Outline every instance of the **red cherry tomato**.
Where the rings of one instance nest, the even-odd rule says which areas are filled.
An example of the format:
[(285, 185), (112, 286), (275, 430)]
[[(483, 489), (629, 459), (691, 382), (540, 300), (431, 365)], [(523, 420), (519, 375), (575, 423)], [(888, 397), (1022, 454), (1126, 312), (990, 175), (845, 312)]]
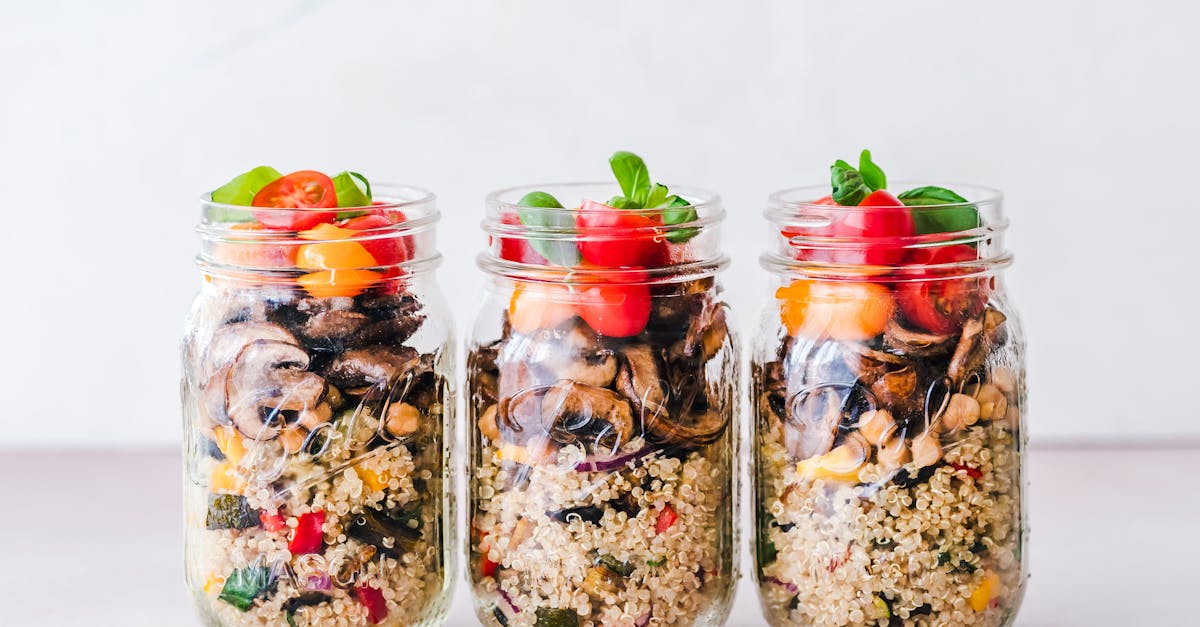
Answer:
[(617, 209), (598, 202), (588, 200), (583, 202), (576, 217), (576, 226), (580, 239), (578, 247), (581, 255), (587, 262), (600, 267), (647, 267), (662, 262), (665, 246), (658, 233), (651, 229), (662, 225), (658, 220), (639, 214), (634, 210)]
[[(500, 238), (500, 257), (505, 260), (534, 265), (548, 265), (549, 261), (543, 256), (535, 251), (528, 241), (520, 238)], [(514, 213), (509, 213), (501, 215), (501, 223), (508, 225), (520, 225), (521, 223), (518, 215)], [(489, 238), (489, 245), (492, 239)]]
[[(370, 239), (359, 242), (375, 259), (379, 266), (388, 266), (401, 263), (411, 258), (411, 241), (408, 236), (400, 237), (392, 235), (375, 239)], [(387, 235), (387, 229), (394, 225), (397, 221), (381, 215), (364, 215), (347, 220), (341, 227), (358, 231), (369, 231), (379, 229), (379, 235)]]
[[(324, 174), (314, 171), (299, 171), (284, 176), (268, 184), (257, 193), (251, 203), (256, 207), (288, 209), (333, 208), (337, 206), (336, 192), (332, 180)], [(307, 211), (277, 211), (266, 210), (254, 212), (255, 217), (264, 227), (297, 231), (310, 229), (318, 224), (331, 221), (336, 216), (336, 212)]]
[[(838, 249), (808, 249), (796, 251), (797, 259), (852, 265), (866, 265), (887, 266), (896, 265), (905, 259), (906, 255), (902, 239), (913, 235), (915, 227), (910, 210), (886, 190), (877, 190), (865, 198), (859, 205), (868, 209), (855, 210), (851, 208), (828, 211), (830, 225), (816, 228), (792, 227), (781, 232), (789, 238), (799, 235), (845, 238), (852, 242), (839, 245)], [(811, 203), (819, 205), (837, 205), (830, 196)], [(862, 240), (854, 245), (853, 240)]]
[(602, 283), (577, 286), (576, 303), (576, 312), (597, 333), (610, 337), (629, 337), (639, 334), (645, 327), (648, 322), (651, 308), (651, 297), (649, 285), (642, 283)]
[[(977, 278), (955, 279), (952, 271), (927, 270), (919, 280), (900, 284), (897, 291), (896, 299), (905, 318), (910, 324), (935, 334), (952, 334), (957, 332), (966, 320), (980, 314), (987, 301), (986, 281)], [(926, 265), (936, 265), (972, 261), (978, 259), (978, 252), (969, 246), (959, 244), (932, 248), (914, 250), (907, 260), (909, 264)]]

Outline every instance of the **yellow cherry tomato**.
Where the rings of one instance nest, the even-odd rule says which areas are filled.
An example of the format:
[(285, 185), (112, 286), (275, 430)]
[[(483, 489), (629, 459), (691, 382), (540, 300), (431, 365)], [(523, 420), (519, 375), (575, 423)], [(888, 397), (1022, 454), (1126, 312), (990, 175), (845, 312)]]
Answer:
[(513, 329), (525, 335), (544, 328), (553, 328), (572, 318), (576, 314), (572, 305), (572, 295), (567, 287), (559, 284), (532, 282), (516, 282), (509, 305), (509, 322)]
[(999, 596), (1000, 592), (1000, 583), (999, 576), (992, 571), (988, 570), (980, 583), (974, 590), (969, 597), (968, 601), (973, 610), (977, 612), (981, 612), (987, 609), (993, 599)]
[(383, 274), (373, 271), (357, 269), (336, 269), (334, 270), (324, 270), (303, 275), (297, 278), (297, 282), (312, 295), (318, 298), (343, 297), (351, 297), (356, 296), (376, 283), (383, 278)]
[(799, 279), (776, 290), (776, 297), (780, 302), (781, 321), (792, 336), (827, 337), (839, 340), (864, 340), (874, 337), (883, 331), (895, 308), (894, 300), (885, 286), (868, 282), (843, 282)]

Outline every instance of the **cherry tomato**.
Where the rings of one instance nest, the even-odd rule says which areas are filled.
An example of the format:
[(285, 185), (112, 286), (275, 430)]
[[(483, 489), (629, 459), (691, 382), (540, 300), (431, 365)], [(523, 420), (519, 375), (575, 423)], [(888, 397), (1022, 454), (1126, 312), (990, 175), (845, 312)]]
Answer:
[[(838, 210), (832, 209), (827, 213), (831, 223), (827, 226), (813, 228), (791, 227), (782, 231), (783, 236), (790, 238), (799, 235), (846, 238), (852, 243), (838, 245), (837, 249), (805, 249), (797, 251), (796, 256), (800, 260), (817, 261), (851, 265), (889, 266), (899, 264), (906, 256), (902, 239), (913, 235), (915, 227), (910, 210), (886, 190), (877, 190), (865, 198), (859, 205), (868, 209), (856, 210), (849, 208)], [(831, 197), (825, 197), (811, 204), (837, 206)]]
[(513, 329), (520, 333), (529, 334), (541, 329), (553, 328), (574, 317), (576, 312), (573, 306), (574, 296), (566, 286), (560, 284), (535, 282), (517, 281), (514, 287), (508, 310), (508, 320)]
[(386, 235), (376, 239), (369, 239), (359, 242), (372, 256), (376, 261), (378, 265), (387, 266), (403, 263), (411, 258), (411, 239), (407, 236), (389, 235), (387, 229), (398, 222), (386, 216), (375, 214), (352, 218), (343, 223), (342, 228), (358, 231), (370, 231), (379, 229), (378, 235)]
[(230, 265), (251, 268), (290, 268), (295, 266), (298, 247), (257, 223), (246, 222), (237, 224), (230, 227), (237, 233), (224, 242), (214, 243), (212, 255), (219, 262)]
[(776, 290), (776, 297), (780, 302), (780, 318), (790, 335), (818, 338), (828, 337), (839, 340), (866, 340), (874, 337), (883, 331), (894, 310), (894, 300), (886, 287), (870, 282), (844, 282), (798, 279)]
[[(506, 260), (521, 263), (536, 265), (548, 265), (549, 261), (543, 256), (535, 251), (528, 241), (520, 238), (500, 238), (500, 257)], [(501, 223), (508, 225), (520, 225), (521, 223), (518, 215), (514, 213), (501, 215)], [(489, 238), (489, 245), (492, 239)]]
[(576, 217), (576, 226), (580, 239), (578, 247), (581, 255), (588, 262), (599, 267), (645, 267), (661, 263), (665, 253), (665, 245), (659, 234), (651, 229), (662, 224), (657, 220), (637, 213), (633, 210), (617, 209), (591, 200), (583, 202)]
[[(921, 279), (899, 284), (896, 297), (904, 317), (910, 324), (935, 334), (952, 334), (957, 332), (966, 320), (980, 314), (986, 304), (987, 296), (986, 281), (978, 278), (952, 278), (954, 272), (927, 270)], [(907, 263), (921, 265), (936, 265), (972, 261), (978, 259), (978, 252), (969, 246), (961, 244), (914, 250), (909, 256)]]
[[(332, 180), (324, 174), (314, 171), (299, 171), (284, 176), (268, 184), (255, 195), (252, 201), (253, 206), (258, 207), (290, 209), (335, 208), (337, 202), (335, 189)], [(321, 223), (333, 220), (337, 212), (309, 211), (280, 211), (265, 210), (253, 212), (259, 223), (268, 228), (297, 231), (309, 229)]]
[(600, 283), (580, 285), (576, 289), (576, 312), (597, 333), (610, 337), (629, 337), (639, 334), (645, 327), (648, 322), (651, 308), (651, 297), (649, 285), (642, 283)]

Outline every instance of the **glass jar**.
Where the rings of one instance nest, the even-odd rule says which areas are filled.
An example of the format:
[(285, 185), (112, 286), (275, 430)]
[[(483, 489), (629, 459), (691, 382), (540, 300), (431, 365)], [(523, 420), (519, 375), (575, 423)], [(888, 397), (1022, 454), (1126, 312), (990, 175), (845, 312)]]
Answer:
[[(527, 227), (517, 216), (529, 209), (516, 204), (531, 189), (509, 189), (488, 196), (485, 226), (491, 247), (478, 261), (490, 278), (468, 351), (468, 410), (471, 428), (469, 569), (478, 617), (485, 625), (577, 626), (720, 625), (728, 614), (735, 578), (735, 483), (738, 353), (716, 273), (728, 263), (719, 248), (719, 223), (724, 213), (715, 194), (672, 187), (696, 209), (695, 220), (664, 228), (662, 210), (618, 210), (647, 217), (643, 227), (575, 230), (580, 209), (547, 209)], [(619, 256), (638, 247), (651, 251), (659, 263), (642, 267), (556, 265), (540, 255), (571, 259)], [(541, 186), (564, 202), (611, 197), (621, 190), (602, 184)]]
[[(211, 626), (312, 625), (434, 625), (444, 618), (453, 577), (454, 518), (449, 443), (453, 441), (453, 326), (432, 272), (440, 261), (433, 236), (438, 214), (432, 194), (417, 188), (376, 186), (376, 205), (360, 212), (384, 216), (383, 226), (354, 230), (323, 224), (299, 233), (264, 229), (256, 221), (263, 212), (285, 213), (317, 210), (248, 208), (204, 202), (198, 263), (205, 279), (189, 315), (183, 347), (186, 578), (204, 623)], [(318, 217), (284, 216), (273, 223), (333, 221), (332, 213)], [(391, 264), (356, 267), (354, 260), (386, 260)]]
[(995, 190), (955, 187), (970, 203), (909, 208), (917, 225), (956, 225), (951, 231), (902, 238), (854, 239), (829, 236), (838, 220), (863, 224), (863, 209), (815, 202), (828, 188), (796, 188), (773, 194), (767, 212), (773, 248), (761, 260), (773, 277), (773, 296), (762, 314), (752, 357), (753, 466), (756, 575), (764, 611), (771, 625), (945, 625), (1011, 625), (1021, 600), (1025, 584), (1023, 484), (1025, 383), (1023, 334), (1004, 287), (1000, 271), (1012, 261), (1002, 242), (1007, 223)]

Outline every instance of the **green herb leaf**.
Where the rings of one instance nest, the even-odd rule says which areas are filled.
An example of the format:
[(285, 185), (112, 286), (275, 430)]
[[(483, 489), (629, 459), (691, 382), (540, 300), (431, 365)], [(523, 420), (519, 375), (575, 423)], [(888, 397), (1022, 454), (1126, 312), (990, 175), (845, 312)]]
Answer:
[(637, 203), (623, 196), (618, 195), (609, 199), (605, 204), (616, 209), (642, 209), (643, 207)]
[[(574, 218), (565, 212), (547, 211), (545, 209), (563, 209), (562, 204), (551, 194), (539, 191), (527, 193), (516, 203), (521, 207), (518, 211), (518, 216), (522, 225), (549, 228), (573, 233), (575, 223)], [(534, 237), (530, 237), (529, 242), (534, 249), (552, 263), (566, 267), (572, 267), (579, 263), (580, 258), (577, 246), (574, 242)]]
[(860, 155), (859, 172), (865, 184), (873, 191), (883, 189), (887, 187), (885, 174), (881, 168), (871, 160), (871, 154), (869, 150), (864, 149)]
[(230, 575), (226, 581), (219, 596), (220, 600), (224, 601), (244, 612), (250, 608), (254, 599), (266, 592), (269, 585), (269, 573), (267, 568), (259, 566), (252, 566), (242, 569), (235, 569)]
[[(672, 225), (690, 222), (698, 219), (698, 214), (690, 202), (677, 196), (671, 195), (668, 200), (666, 207), (662, 213), (664, 224)], [(698, 227), (685, 227), (668, 231), (665, 238), (672, 243), (684, 243), (699, 233)]]
[[(254, 196), (264, 187), (282, 176), (280, 172), (270, 166), (259, 166), (238, 176), (211, 193), (210, 198), (215, 203), (232, 205), (251, 206)], [(249, 211), (237, 210), (225, 208), (218, 208), (212, 215), (213, 219), (222, 222), (247, 222), (253, 220), (253, 214)]]
[(669, 191), (666, 186), (658, 183), (654, 183), (651, 188), (644, 207), (651, 208), (657, 208), (667, 206), (671, 202), (674, 197), (669, 195)]
[(642, 159), (635, 154), (625, 151), (617, 151), (609, 159), (611, 169), (619, 184), (625, 197), (645, 207), (651, 189), (651, 183), (647, 167)]
[(912, 212), (916, 234), (922, 234), (963, 231), (978, 227), (980, 223), (977, 207), (965, 203), (969, 201), (951, 190), (934, 186), (925, 186), (906, 191), (896, 197), (907, 206), (926, 207), (940, 205), (954, 205), (945, 207), (935, 207)]
[(605, 554), (597, 557), (596, 562), (623, 577), (628, 577), (634, 572), (634, 566), (628, 563), (619, 561), (613, 555)]
[[(338, 207), (369, 207), (372, 203), (372, 194), (370, 184), (364, 176), (356, 172), (344, 171), (332, 177), (336, 194)], [(346, 212), (338, 212), (337, 219), (342, 219), (364, 215), (367, 211), (350, 211)]]
[(651, 560), (647, 560), (647, 565), (653, 567), (660, 567), (666, 563), (666, 557), (662, 556)]
[(538, 607), (535, 612), (535, 627), (578, 627), (579, 624), (578, 615), (574, 609), (564, 608)]
[(861, 174), (845, 161), (839, 160), (831, 168), (831, 175), (832, 197), (837, 204), (845, 206), (856, 206), (871, 193), (871, 189), (865, 182)]

